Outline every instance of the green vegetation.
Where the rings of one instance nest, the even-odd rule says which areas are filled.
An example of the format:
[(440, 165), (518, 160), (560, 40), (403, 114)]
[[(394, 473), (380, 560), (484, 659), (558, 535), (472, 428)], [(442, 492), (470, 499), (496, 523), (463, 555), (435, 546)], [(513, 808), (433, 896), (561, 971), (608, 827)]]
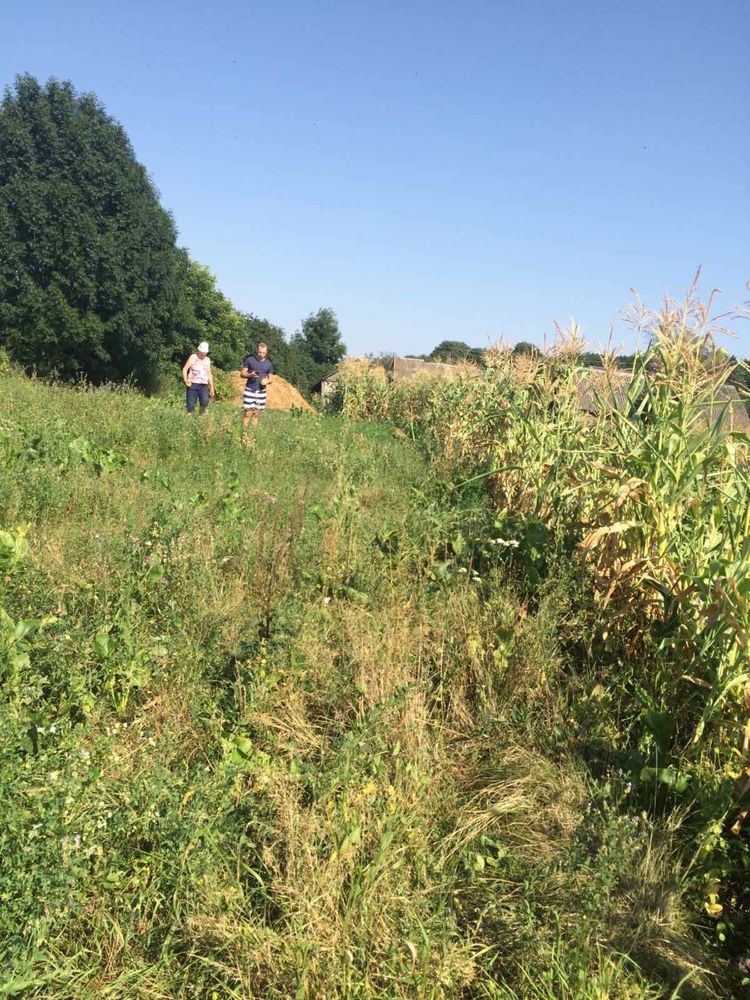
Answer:
[[(0, 792), (5, 820), (0, 835), (0, 996), (54, 998), (120, 997), (589, 998), (726, 997), (734, 980), (693, 926), (708, 886), (684, 858), (689, 805), (676, 779), (630, 790), (617, 750), (640, 719), (625, 666), (581, 655), (592, 611), (584, 587), (549, 540), (561, 498), (533, 514), (521, 490), (512, 516), (500, 515), (499, 492), (509, 480), (455, 486), (469, 465), (457, 435), (440, 437), (446, 450), (429, 463), (422, 448), (384, 424), (271, 412), (242, 447), (233, 410), (216, 405), (203, 422), (186, 422), (178, 404), (115, 390), (48, 386), (5, 374), (6, 406), (0, 425), (0, 677)], [(666, 684), (666, 665), (642, 676), (643, 697), (655, 697)], [(487, 456), (492, 408), (474, 415)], [(543, 460), (527, 432), (528, 483)], [(400, 420), (429, 446), (432, 430)], [(640, 750), (652, 755), (654, 742), (642, 734)], [(691, 757), (696, 782), (703, 759)]]
[[(747, 435), (728, 431), (720, 388), (736, 374), (725, 355), (708, 350), (712, 338), (701, 304), (690, 299), (682, 308), (670, 303), (660, 314), (641, 316), (653, 335), (650, 351), (637, 357), (624, 401), (610, 405), (621, 389), (612, 363), (597, 384), (583, 374), (577, 342), (560, 341), (549, 357), (499, 351), (489, 358), (489, 369), (452, 380), (428, 379), (388, 384), (367, 372), (345, 371), (337, 386), (339, 408), (350, 417), (388, 419), (424, 444), (439, 475), (459, 487), (483, 484), (496, 513), (494, 542), (485, 533), (460, 538), (460, 549), (472, 551), (472, 568), (481, 576), (492, 543), (508, 550), (508, 566), (528, 600), (534, 604), (555, 575), (569, 575), (570, 618), (556, 634), (575, 663), (565, 682), (565, 717), (573, 745), (620, 802), (620, 814), (670, 817), (676, 828), (696, 913), (713, 922), (717, 943), (748, 972), (750, 829), (747, 821), (750, 802), (750, 478)], [(583, 384), (590, 403), (581, 407)]]
[(170, 323), (180, 288), (180, 259), (175, 247), (175, 229), (171, 217), (162, 209), (144, 168), (136, 161), (126, 134), (92, 95), (78, 96), (70, 84), (50, 81), (44, 88), (30, 76), (21, 77), (0, 103), (0, 340), (20, 364), (71, 376), (82, 370), (96, 380), (121, 378), (135, 373), (142, 379), (155, 368), (163, 346), (169, 341)]
[(342, 341), (337, 318), (333, 310), (325, 307), (314, 314), (310, 314), (303, 322), (301, 331), (295, 336), (293, 343), (309, 355), (315, 364), (323, 367), (323, 375), (327, 374), (336, 365), (342, 360), (345, 354), (345, 346)]
[(482, 367), (485, 363), (485, 351), (480, 348), (473, 348), (461, 341), (444, 340), (433, 349), (426, 359), (451, 363), (466, 361), (476, 364)]

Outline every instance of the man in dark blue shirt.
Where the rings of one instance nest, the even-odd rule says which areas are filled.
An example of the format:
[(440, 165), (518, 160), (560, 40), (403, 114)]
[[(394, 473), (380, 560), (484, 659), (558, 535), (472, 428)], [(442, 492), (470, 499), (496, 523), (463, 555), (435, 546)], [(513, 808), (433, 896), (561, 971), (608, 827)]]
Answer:
[(271, 382), (274, 369), (272, 364), (267, 357), (267, 346), (265, 342), (258, 342), (255, 355), (247, 355), (243, 360), (241, 374), (247, 380), (243, 396), (243, 405), (244, 409), (242, 425), (246, 427), (252, 418), (253, 427), (257, 426), (259, 413), (266, 406), (267, 392), (267, 386)]

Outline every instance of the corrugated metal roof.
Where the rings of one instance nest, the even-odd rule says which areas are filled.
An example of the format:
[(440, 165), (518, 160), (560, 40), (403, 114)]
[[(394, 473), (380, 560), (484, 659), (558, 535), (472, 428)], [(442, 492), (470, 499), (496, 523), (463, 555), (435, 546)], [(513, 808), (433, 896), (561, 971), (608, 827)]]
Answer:
[[(608, 372), (600, 368), (590, 368), (578, 378), (576, 386), (581, 408), (589, 413), (597, 414), (602, 410), (602, 405), (623, 411), (629, 407), (628, 392), (633, 377), (631, 372)], [(706, 423), (722, 420), (723, 429), (750, 433), (750, 417), (747, 412), (745, 402), (733, 385), (724, 384), (714, 387), (712, 400), (698, 404), (705, 412)]]
[(581, 409), (594, 414), (599, 413), (603, 403), (610, 407), (621, 410), (626, 410), (628, 403), (628, 390), (632, 377), (631, 372), (608, 372), (600, 368), (590, 368), (578, 377), (576, 387)]
[(440, 362), (430, 362), (419, 358), (403, 357), (393, 357), (389, 369), (392, 379), (397, 380), (413, 377), (418, 375), (455, 374), (460, 370), (459, 366)]
[(750, 435), (750, 417), (747, 412), (745, 403), (735, 386), (724, 384), (716, 388), (712, 402), (703, 405), (706, 412), (706, 421), (714, 423), (721, 418), (724, 430), (739, 431)]

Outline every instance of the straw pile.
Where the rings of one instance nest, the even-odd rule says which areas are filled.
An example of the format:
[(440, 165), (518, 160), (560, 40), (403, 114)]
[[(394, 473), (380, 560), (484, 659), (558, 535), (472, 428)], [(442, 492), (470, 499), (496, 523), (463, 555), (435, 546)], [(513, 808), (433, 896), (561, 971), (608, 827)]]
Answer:
[[(297, 408), (311, 412), (315, 412), (297, 389), (278, 375), (274, 375), (268, 388), (267, 409), (283, 410), (287, 411)], [(233, 401), (236, 405), (242, 405), (243, 392), (245, 385), (245, 379), (241, 376), (239, 371), (228, 372), (234, 388)]]

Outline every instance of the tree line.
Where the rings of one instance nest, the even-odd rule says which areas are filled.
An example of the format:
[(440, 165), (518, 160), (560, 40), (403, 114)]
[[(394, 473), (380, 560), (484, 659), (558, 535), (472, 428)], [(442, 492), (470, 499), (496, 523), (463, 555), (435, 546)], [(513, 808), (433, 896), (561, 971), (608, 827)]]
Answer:
[(346, 353), (335, 313), (327, 307), (310, 314), (293, 337), (265, 318), (239, 312), (219, 289), (214, 275), (178, 245), (176, 227), (143, 166), (137, 160), (127, 134), (93, 94), (78, 94), (72, 83), (51, 80), (44, 84), (25, 74), (6, 90), (0, 106), (0, 344), (16, 363), (42, 374), (70, 378), (82, 374), (95, 383), (131, 378), (145, 390), (156, 390), (166, 371), (174, 371), (200, 340), (208, 340), (217, 367), (236, 368), (247, 348), (262, 338), (281, 375), (306, 392)]

